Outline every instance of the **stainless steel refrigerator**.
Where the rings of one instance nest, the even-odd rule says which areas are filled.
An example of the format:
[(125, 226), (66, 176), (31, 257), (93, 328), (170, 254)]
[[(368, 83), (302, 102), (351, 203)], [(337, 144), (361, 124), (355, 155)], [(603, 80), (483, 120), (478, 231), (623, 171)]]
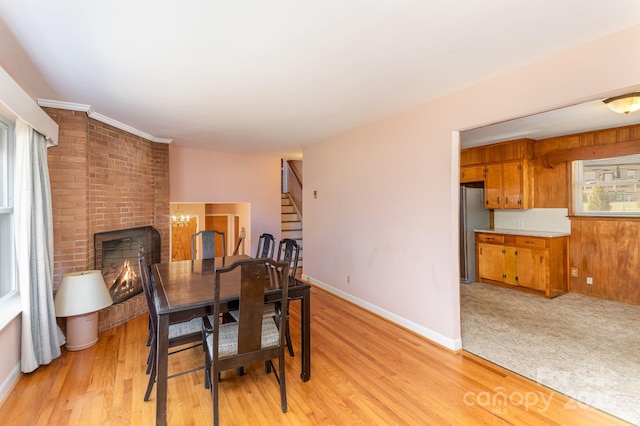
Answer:
[(460, 271), (461, 275), (460, 280), (464, 283), (470, 283), (476, 280), (475, 238), (474, 229), (489, 228), (490, 224), (490, 215), (489, 210), (484, 209), (484, 188), (470, 187), (461, 185), (460, 190)]

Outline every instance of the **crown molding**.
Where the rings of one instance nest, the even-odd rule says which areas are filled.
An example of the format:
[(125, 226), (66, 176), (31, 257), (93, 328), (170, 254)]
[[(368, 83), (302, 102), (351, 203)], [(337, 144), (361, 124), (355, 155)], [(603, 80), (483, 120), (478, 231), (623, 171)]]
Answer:
[(159, 138), (120, 122), (95, 112), (91, 105), (58, 101), (43, 99), (37, 99), (38, 106), (84, 112), (89, 116), (89, 117), (127, 132), (138, 136), (153, 142), (162, 143), (171, 143), (173, 139)]

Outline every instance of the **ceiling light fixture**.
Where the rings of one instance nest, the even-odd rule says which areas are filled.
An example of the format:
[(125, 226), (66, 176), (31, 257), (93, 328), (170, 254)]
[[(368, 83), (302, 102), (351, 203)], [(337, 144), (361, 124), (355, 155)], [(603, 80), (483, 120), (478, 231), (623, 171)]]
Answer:
[(636, 92), (632, 93), (609, 98), (603, 101), (613, 112), (628, 114), (629, 112), (633, 112), (640, 109), (640, 92)]
[(191, 218), (189, 214), (185, 215), (181, 214), (180, 210), (180, 206), (179, 204), (175, 213), (171, 218), (171, 223), (173, 227), (182, 227), (187, 226), (190, 222)]

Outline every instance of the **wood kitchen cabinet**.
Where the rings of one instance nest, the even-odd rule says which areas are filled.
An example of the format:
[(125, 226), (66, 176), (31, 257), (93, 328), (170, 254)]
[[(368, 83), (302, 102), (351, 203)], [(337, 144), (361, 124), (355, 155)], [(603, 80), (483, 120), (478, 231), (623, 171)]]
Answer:
[(510, 161), (508, 162), (489, 164), (485, 166), (484, 178), (485, 188), (485, 209), (525, 209), (531, 207), (531, 198), (529, 192), (530, 186), (528, 182), (529, 176), (527, 161)]
[(476, 237), (477, 248), (476, 263), (478, 270), (476, 274), (480, 282), (484, 282), (483, 279), (493, 281), (504, 282), (505, 275), (504, 260), (505, 256), (503, 242), (503, 236), (495, 236), (488, 234), (477, 234)]
[(488, 233), (480, 233), (476, 234), (476, 260), (478, 281), (517, 289), (549, 297), (553, 297), (565, 293), (568, 289), (567, 263), (568, 241), (568, 236), (548, 237), (535, 237), (523, 235)]
[(460, 183), (484, 182), (485, 194), (485, 209), (528, 209), (534, 207), (533, 196), (534, 191), (533, 176), (533, 139), (519, 139), (517, 140), (464, 149), (460, 153)]
[(460, 183), (480, 182), (484, 181), (485, 165), (475, 165), (473, 166), (464, 166), (460, 168)]

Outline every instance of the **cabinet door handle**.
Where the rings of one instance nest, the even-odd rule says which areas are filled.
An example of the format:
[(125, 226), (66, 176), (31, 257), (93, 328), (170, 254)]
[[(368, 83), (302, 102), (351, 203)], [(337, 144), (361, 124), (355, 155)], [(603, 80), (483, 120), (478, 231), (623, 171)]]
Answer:
[(506, 254), (506, 249), (502, 249), (502, 254)]
[(497, 200), (498, 205), (500, 202), (500, 198), (498, 195)]
[(508, 204), (509, 200), (508, 202), (508, 197), (505, 197), (505, 204)]
[(481, 247), (479, 251), (480, 255), (484, 254), (483, 253), (483, 248)]

